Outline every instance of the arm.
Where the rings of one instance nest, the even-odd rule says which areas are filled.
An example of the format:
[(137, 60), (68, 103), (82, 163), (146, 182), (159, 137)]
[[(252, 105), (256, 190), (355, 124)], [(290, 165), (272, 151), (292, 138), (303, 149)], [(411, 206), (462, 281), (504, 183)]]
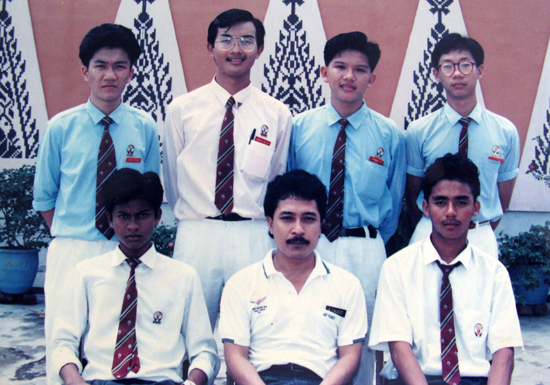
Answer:
[(59, 373), (65, 385), (87, 385), (88, 383), (84, 380), (80, 374), (76, 365), (72, 363), (68, 363), (62, 367)]
[(40, 213), (44, 219), (49, 228), (51, 229), (55, 212), (55, 208), (52, 208), (52, 209), (45, 211), (40, 211)]
[(355, 343), (355, 344), (338, 347), (338, 360), (334, 366), (330, 370), (325, 378), (321, 383), (322, 385), (337, 384), (347, 384), (351, 382), (356, 373), (357, 373), (361, 356), (362, 343)]
[(202, 370), (198, 369), (193, 369), (190, 373), (188, 377), (188, 379), (194, 382), (195, 384), (199, 385), (203, 385), (207, 384), (208, 378), (207, 376)]
[(409, 215), (414, 226), (416, 226), (422, 217), (422, 213), (418, 207), (416, 201), (422, 189), (422, 184), (423, 178), (409, 174), (407, 174), (406, 187), (405, 192), (405, 196), (406, 204), (408, 209)]
[(279, 110), (279, 123), (276, 147), (271, 162), (271, 168), (268, 177), (268, 181), (273, 180), (276, 176), (285, 172), (287, 168), (287, 161), (289, 153), (289, 148), (292, 126), (292, 116), (287, 108)]
[(389, 346), (392, 360), (405, 385), (428, 385), (424, 374), (419, 364), (417, 359), (412, 351), (412, 347), (408, 342), (402, 341), (389, 341)]
[[(503, 215), (508, 209), (511, 199), (515, 183), (516, 178), (514, 178), (509, 180), (497, 183), (498, 187), (499, 199), (501, 204)], [(491, 222), (491, 226), (495, 231), (500, 221), (500, 219), (494, 222)]]
[(239, 345), (229, 342), (224, 342), (224, 354), (228, 372), (237, 385), (262, 385), (264, 384), (255, 368), (248, 359), (249, 347)]
[(180, 108), (172, 103), (167, 107), (164, 134), (162, 141), (163, 143), (163, 168), (165, 195), (170, 206), (173, 209), (178, 198), (177, 173), (177, 157), (183, 149), (185, 144), (183, 133), (183, 127), (181, 127)]
[(514, 367), (514, 348), (502, 348), (494, 353), (492, 356), (492, 362), (488, 380), (488, 385), (509, 385), (511, 381), (512, 372)]

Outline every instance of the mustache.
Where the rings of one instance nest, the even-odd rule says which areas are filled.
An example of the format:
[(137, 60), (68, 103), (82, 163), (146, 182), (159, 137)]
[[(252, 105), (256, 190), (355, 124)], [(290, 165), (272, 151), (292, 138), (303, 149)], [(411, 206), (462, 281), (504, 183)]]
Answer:
[(286, 241), (287, 244), (300, 244), (309, 245), (310, 243), (310, 241), (300, 236), (296, 236), (298, 237), (295, 237)]
[(461, 222), (454, 220), (445, 220), (443, 223), (443, 225), (460, 225)]

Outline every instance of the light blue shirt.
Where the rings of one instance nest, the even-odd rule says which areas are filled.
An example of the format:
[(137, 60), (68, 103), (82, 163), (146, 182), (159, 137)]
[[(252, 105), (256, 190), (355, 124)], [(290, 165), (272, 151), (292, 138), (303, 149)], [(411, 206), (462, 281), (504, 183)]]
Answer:
[[(385, 243), (396, 230), (404, 191), (406, 171), (404, 136), (393, 121), (370, 109), (363, 103), (362, 108), (346, 119), (350, 122), (346, 128), (347, 137), (345, 161), (344, 228), (355, 228), (370, 225), (378, 229)], [(294, 117), (288, 165), (288, 169), (303, 169), (318, 176), (325, 186), (329, 186), (334, 145), (340, 129), (338, 121), (342, 118), (333, 106), (329, 104), (300, 114)]]
[[(519, 136), (516, 127), (507, 119), (489, 111), (477, 104), (469, 116), (472, 120), (468, 129), (468, 138), (469, 143), (468, 156), (477, 166), (480, 172), (481, 194), (479, 198), (481, 206), (480, 211), (475, 219), (479, 221), (498, 220), (503, 214), (500, 202), (497, 183), (515, 178), (519, 172), (518, 166), (520, 153)], [(459, 138), (463, 126), (459, 122), (461, 116), (447, 104), (443, 108), (411, 123), (406, 132), (407, 164), (407, 173), (419, 177), (424, 177), (425, 170), (438, 158), (448, 153), (457, 153)], [(424, 196), (422, 191), (417, 201), (420, 210)]]
[[(89, 101), (86, 103), (63, 112), (53, 117), (46, 125), (40, 143), (35, 175), (33, 208), (38, 211), (45, 211), (55, 208), (55, 213), (51, 230), (51, 235), (81, 239), (91, 241), (106, 239), (95, 227), (96, 181), (98, 150), (104, 128), (100, 121), (105, 115)], [(114, 142), (118, 168), (132, 168), (142, 172), (152, 171), (158, 173), (160, 168), (159, 140), (155, 121), (146, 113), (122, 103), (109, 115), (113, 120), (109, 130)]]

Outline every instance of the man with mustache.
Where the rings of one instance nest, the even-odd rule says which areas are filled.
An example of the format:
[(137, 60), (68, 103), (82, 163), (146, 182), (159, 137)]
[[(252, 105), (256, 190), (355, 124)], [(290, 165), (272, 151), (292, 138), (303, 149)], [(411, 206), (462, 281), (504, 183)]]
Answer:
[(432, 231), (430, 237), (414, 244), (391, 256), (384, 264), (381, 271), (369, 343), (373, 350), (390, 351), (392, 360), (382, 371), (382, 376), (391, 380), (388, 385), (471, 385), (476, 384), (505, 385), (510, 383), (514, 362), (514, 348), (523, 346), (514, 296), (507, 270), (499, 261), (470, 243), (467, 238), (470, 221), (480, 212), (480, 185), (478, 168), (471, 160), (457, 154), (448, 154), (436, 160), (426, 171), (423, 183), (423, 214), (432, 221)]
[(458, 153), (472, 160), (479, 168), (481, 185), (480, 212), (470, 225), (468, 238), (474, 244), (498, 259), (498, 247), (494, 231), (509, 205), (516, 177), (519, 172), (518, 166), (520, 153), (518, 132), (514, 124), (507, 119), (487, 110), (477, 102), (476, 91), (477, 82), (484, 76), (484, 51), (480, 44), (472, 38), (452, 33), (443, 37), (435, 46), (431, 58), (434, 77), (445, 90), (447, 101), (444, 107), (411, 123), (406, 130), (407, 175), (405, 196), (411, 219), (417, 225), (410, 244), (429, 236), (431, 227), (429, 219), (422, 215), (422, 181), (426, 169), (438, 158), (447, 153)]
[(320, 236), (326, 212), (326, 189), (317, 177), (302, 170), (294, 170), (274, 179), (268, 186), (264, 203), (270, 235), (274, 238), (277, 248), (269, 252), (262, 261), (248, 267), (235, 274), (226, 284), (222, 298), (219, 330), (224, 344), (225, 357), (229, 373), (236, 383), (243, 384), (348, 384), (356, 373), (359, 365), (363, 340), (367, 331), (367, 316), (364, 295), (358, 279), (350, 273), (321, 259), (318, 253), (314, 251)]

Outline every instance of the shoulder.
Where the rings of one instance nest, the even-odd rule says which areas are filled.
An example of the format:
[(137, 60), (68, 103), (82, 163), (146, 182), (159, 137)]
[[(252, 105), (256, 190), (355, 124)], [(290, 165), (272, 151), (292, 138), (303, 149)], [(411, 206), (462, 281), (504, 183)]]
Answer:
[(49, 120), (46, 126), (49, 129), (54, 129), (58, 128), (67, 127), (67, 124), (75, 119), (82, 119), (86, 118), (87, 114), (86, 108), (86, 104), (82, 104), (61, 112), (57, 114)]
[(257, 280), (259, 275), (265, 274), (263, 266), (263, 261), (259, 261), (240, 270), (230, 277), (226, 284), (227, 287), (240, 288), (243, 290), (248, 289), (253, 290), (252, 286)]
[(482, 110), (482, 114), (487, 121), (491, 124), (490, 129), (496, 129), (500, 130), (518, 132), (515, 126), (510, 120), (503, 116), (497, 114), (484, 108)]
[(251, 86), (251, 97), (253, 97), (256, 102), (260, 101), (264, 103), (269, 104), (272, 108), (276, 108), (281, 109), (287, 111), (290, 115), (290, 112), (285, 104), (264, 92), (254, 86)]
[(124, 104), (125, 112), (142, 123), (143, 125), (148, 126), (152, 126), (156, 127), (156, 124), (154, 120), (150, 114), (146, 112), (131, 106), (125, 103)]
[(293, 117), (293, 125), (298, 127), (304, 124), (311, 123), (311, 120), (320, 119), (324, 119), (326, 116), (326, 106), (322, 106), (300, 113)]
[(184, 108), (188, 105), (192, 103), (202, 102), (203, 100), (208, 99), (213, 96), (210, 87), (210, 83), (202, 86), (192, 91), (186, 93), (177, 97), (169, 104), (168, 108), (171, 109)]
[(474, 260), (477, 267), (484, 270), (486, 274), (499, 274), (503, 272), (507, 272), (506, 267), (498, 259), (482, 250), (475, 245), (471, 244), (472, 253), (472, 257)]
[(176, 260), (156, 252), (155, 256), (156, 260), (157, 267), (163, 271), (168, 272), (172, 275), (180, 277), (183, 279), (188, 279), (191, 277), (198, 277), (197, 271), (191, 266), (181, 261)]
[(354, 275), (348, 271), (338, 266), (332, 264), (328, 262), (322, 260), (323, 265), (327, 269), (329, 273), (327, 276), (329, 279), (338, 283), (338, 287), (345, 288), (362, 287), (360, 282), (358, 278)]
[(102, 270), (106, 268), (105, 267), (110, 265), (110, 262), (113, 257), (113, 251), (111, 251), (106, 253), (80, 262), (76, 264), (74, 270), (77, 275), (85, 276), (90, 274), (98, 269)]
[(382, 268), (384, 271), (397, 273), (400, 274), (407, 274), (414, 269), (418, 268), (418, 258), (420, 258), (422, 254), (422, 246), (425, 241), (418, 241), (406, 247), (394, 254), (387, 258), (384, 262)]
[(407, 135), (414, 133), (417, 133), (430, 127), (434, 125), (434, 123), (441, 119), (443, 114), (444, 108), (442, 108), (418, 119), (410, 123), (406, 129)]

